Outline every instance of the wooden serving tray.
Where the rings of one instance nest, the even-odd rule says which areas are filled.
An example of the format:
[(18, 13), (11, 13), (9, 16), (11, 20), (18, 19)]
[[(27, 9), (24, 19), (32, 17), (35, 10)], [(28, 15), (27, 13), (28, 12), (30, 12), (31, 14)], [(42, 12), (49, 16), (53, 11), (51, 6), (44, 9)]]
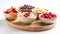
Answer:
[(7, 23), (8, 25), (20, 30), (33, 31), (43, 31), (48, 30), (54, 27), (55, 25), (55, 23), (49, 24), (45, 24), (40, 21), (41, 20), (36, 20), (30, 23), (26, 24), (24, 24), (20, 22), (13, 23), (12, 21), (7, 20)]

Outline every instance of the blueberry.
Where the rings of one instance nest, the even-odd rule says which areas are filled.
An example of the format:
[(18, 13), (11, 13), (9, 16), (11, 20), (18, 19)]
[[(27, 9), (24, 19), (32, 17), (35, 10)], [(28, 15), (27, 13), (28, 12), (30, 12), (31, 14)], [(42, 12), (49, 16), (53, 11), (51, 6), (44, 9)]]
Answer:
[(34, 6), (33, 8), (35, 8)]
[(25, 6), (26, 9), (27, 7), (27, 5), (23, 5)]
[[(30, 5), (24, 5), (26, 9), (30, 9)], [(36, 7), (31, 7), (34, 8)]]
[(26, 7), (29, 8), (29, 6)]
[(27, 9), (29, 9), (29, 5), (27, 5)]
[(25, 7), (27, 6), (25, 5), (24, 5)]

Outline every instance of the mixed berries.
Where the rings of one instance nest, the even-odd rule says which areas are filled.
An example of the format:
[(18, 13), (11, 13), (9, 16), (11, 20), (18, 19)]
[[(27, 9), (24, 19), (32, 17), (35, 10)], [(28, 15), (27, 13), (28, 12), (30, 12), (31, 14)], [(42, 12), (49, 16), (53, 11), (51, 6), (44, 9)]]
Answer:
[(12, 8), (5, 10), (7, 11), (3, 12), (9, 14), (18, 13), (15, 8), (14, 8), (10, 7)]
[(49, 13), (45, 13), (40, 16), (40, 17), (45, 18), (51, 18), (49, 19), (56, 17), (56, 15), (51, 13), (50, 11)]
[(29, 5), (23, 5), (25, 6), (21, 6), (20, 9), (32, 9), (36, 7)]
[(26, 17), (30, 16), (30, 15), (29, 11), (27, 14), (26, 12), (24, 16)]

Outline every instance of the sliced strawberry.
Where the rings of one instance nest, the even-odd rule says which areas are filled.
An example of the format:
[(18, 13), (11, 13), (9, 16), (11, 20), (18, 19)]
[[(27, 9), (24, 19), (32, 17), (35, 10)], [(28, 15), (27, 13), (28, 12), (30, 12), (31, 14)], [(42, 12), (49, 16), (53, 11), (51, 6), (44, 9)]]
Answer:
[(7, 14), (9, 13), (8, 10), (9, 12), (8, 8), (4, 13), (8, 13)]
[(10, 12), (3, 12), (8, 14)]
[(18, 13), (15, 8), (11, 10), (13, 11), (11, 12)]

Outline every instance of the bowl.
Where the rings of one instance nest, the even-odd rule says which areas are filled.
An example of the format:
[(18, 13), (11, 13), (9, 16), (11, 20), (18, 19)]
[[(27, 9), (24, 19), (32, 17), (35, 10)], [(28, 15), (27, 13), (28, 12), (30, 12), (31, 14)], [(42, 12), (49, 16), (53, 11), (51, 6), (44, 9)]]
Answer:
[(13, 20), (17, 18), (17, 13), (12, 14), (8, 14), (4, 13), (6, 19)]
[(35, 20), (37, 16), (38, 15), (34, 14), (33, 13), (34, 17), (31, 17), (31, 16), (27, 18), (22, 15), (17, 14), (19, 15), (17, 15), (17, 20), (18, 20), (23, 23), (29, 23)]
[[(43, 23), (47, 24), (54, 23), (56, 21), (56, 17), (49, 19), (50, 18), (45, 18), (39, 17), (39, 18)], [(40, 15), (39, 14), (39, 16), (40, 16)]]

